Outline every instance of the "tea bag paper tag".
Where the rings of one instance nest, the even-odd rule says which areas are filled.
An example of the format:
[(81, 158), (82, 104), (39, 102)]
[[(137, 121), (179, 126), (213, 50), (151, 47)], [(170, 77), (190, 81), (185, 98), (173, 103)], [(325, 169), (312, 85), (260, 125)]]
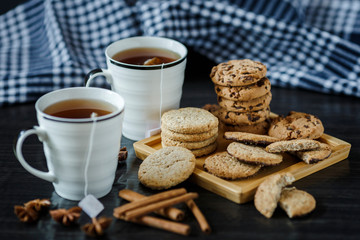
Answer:
[(147, 130), (145, 136), (147, 138), (151, 136), (153, 136), (160, 133), (161, 129), (160, 127), (156, 128), (155, 128)]
[(84, 212), (91, 218), (96, 217), (104, 208), (103, 204), (95, 197), (93, 195), (89, 194), (78, 203), (79, 207), (81, 207)]

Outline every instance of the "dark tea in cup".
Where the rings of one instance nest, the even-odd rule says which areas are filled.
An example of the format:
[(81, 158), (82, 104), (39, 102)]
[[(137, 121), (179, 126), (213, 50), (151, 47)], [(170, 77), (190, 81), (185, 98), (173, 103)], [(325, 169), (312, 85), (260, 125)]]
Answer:
[(133, 49), (128, 49), (117, 53), (112, 56), (112, 59), (119, 62), (135, 65), (156, 65), (169, 63), (178, 60), (180, 57), (180, 55), (172, 51), (160, 48), (131, 48)]
[(47, 107), (44, 111), (44, 113), (57, 117), (66, 118), (90, 118), (93, 112), (98, 116), (103, 116), (111, 113), (117, 109), (109, 103), (108, 103), (97, 100), (85, 99), (73, 99), (69, 100), (66, 100), (55, 103)]

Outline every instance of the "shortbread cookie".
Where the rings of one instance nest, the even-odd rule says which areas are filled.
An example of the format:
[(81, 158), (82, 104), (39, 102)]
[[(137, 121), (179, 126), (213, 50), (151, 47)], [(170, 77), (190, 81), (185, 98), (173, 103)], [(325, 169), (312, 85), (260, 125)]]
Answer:
[(283, 158), (281, 154), (267, 153), (263, 148), (256, 146), (245, 145), (245, 144), (237, 142), (233, 142), (228, 145), (227, 150), (228, 153), (239, 160), (240, 161), (251, 164), (259, 164), (263, 166), (267, 166), (276, 165), (280, 164), (282, 162)]
[(214, 128), (206, 132), (193, 134), (184, 134), (175, 132), (168, 129), (163, 125), (161, 129), (161, 135), (166, 137), (170, 139), (179, 141), (188, 142), (203, 141), (215, 136), (217, 133), (218, 135), (218, 128)]
[(271, 91), (263, 96), (246, 101), (235, 101), (220, 97), (218, 97), (218, 102), (221, 107), (227, 109), (228, 111), (239, 112), (257, 111), (268, 107), (271, 101), (272, 97)]
[(267, 69), (265, 65), (260, 62), (247, 59), (240, 60), (231, 60), (227, 62), (221, 63), (213, 67), (210, 74), (210, 77), (215, 84), (225, 86), (242, 86), (252, 84), (256, 82), (260, 79), (266, 76)]
[(140, 165), (138, 173), (138, 177), (141, 183), (150, 188), (159, 190), (163, 189), (167, 189), (176, 185), (186, 180), (191, 175), (195, 168), (195, 157), (193, 153), (189, 150), (181, 147), (165, 147), (153, 153), (146, 158)]
[(320, 147), (320, 142), (316, 141), (317, 140), (305, 139), (296, 139), (294, 140), (285, 140), (276, 142), (271, 144), (267, 146), (265, 150), (268, 152), (272, 153), (287, 152), (293, 152), (311, 150), (316, 149)]
[(253, 84), (245, 86), (234, 87), (232, 86), (225, 86), (215, 85), (215, 91), (218, 96), (231, 100), (236, 101), (248, 101), (255, 98), (261, 97), (270, 92), (271, 88), (271, 83), (268, 78), (264, 77), (257, 82)]
[[(189, 149), (194, 155), (196, 157), (201, 157), (209, 154), (215, 151), (217, 147), (217, 141), (214, 142), (204, 147), (196, 149)], [(169, 147), (169, 145), (165, 145), (167, 144), (163, 141), (162, 142), (162, 147)]]
[(228, 140), (232, 140), (238, 142), (251, 145), (255, 145), (266, 146), (272, 143), (279, 141), (279, 139), (265, 135), (255, 134), (243, 132), (225, 132), (224, 134), (224, 138)]
[(218, 127), (218, 119), (212, 114), (204, 109), (191, 107), (182, 108), (175, 110), (171, 110), (164, 113), (161, 119), (163, 126), (168, 129), (175, 132), (180, 133), (190, 134), (201, 133), (206, 132)]
[(234, 125), (251, 125), (256, 124), (260, 122), (262, 122), (269, 118), (270, 114), (270, 108), (268, 107), (266, 108), (261, 110), (248, 112), (241, 113), (239, 112), (235, 112), (229, 111), (223, 108), (222, 108), (218, 111), (219, 117), (219, 119), (223, 122), (227, 124)]
[(230, 155), (226, 152), (220, 152), (206, 158), (204, 164), (204, 169), (210, 173), (221, 178), (234, 180), (236, 179), (247, 178), (254, 175), (260, 170), (261, 166), (257, 165), (252, 165), (240, 162), (235, 158)]
[(289, 218), (298, 217), (304, 216), (305, 215), (311, 212), (315, 209), (316, 205), (316, 201), (312, 195), (304, 191), (296, 189), (297, 188), (294, 187), (290, 188), (285, 188), (282, 190), (279, 202), (280, 207), (286, 212)]
[(218, 134), (216, 134), (212, 137), (203, 141), (186, 142), (182, 141), (173, 140), (169, 138), (168, 138), (161, 133), (161, 141), (167, 146), (176, 146), (183, 147), (189, 149), (189, 150), (202, 148), (211, 144), (215, 142), (217, 138)]
[(323, 160), (327, 158), (331, 155), (332, 151), (330, 146), (329, 145), (324, 143), (320, 143), (320, 147), (317, 149), (312, 150), (308, 151), (303, 151), (295, 152), (296, 155), (307, 164), (312, 164)]
[(268, 133), (271, 136), (276, 137), (283, 140), (298, 139), (316, 139), (322, 136), (324, 132), (324, 128), (322, 123), (319, 118), (313, 115), (305, 113), (291, 111), (286, 117), (279, 117), (273, 120)]
[(257, 210), (267, 218), (271, 218), (276, 208), (281, 195), (282, 189), (286, 186), (290, 184), (295, 181), (294, 176), (290, 173), (282, 173), (278, 174), (272, 175), (266, 178), (258, 187), (254, 197), (254, 203)]
[(224, 131), (232, 131), (245, 132), (249, 133), (260, 134), (264, 135), (267, 134), (269, 126), (270, 126), (270, 121), (266, 120), (256, 124), (250, 125), (235, 125), (220, 123), (220, 125)]

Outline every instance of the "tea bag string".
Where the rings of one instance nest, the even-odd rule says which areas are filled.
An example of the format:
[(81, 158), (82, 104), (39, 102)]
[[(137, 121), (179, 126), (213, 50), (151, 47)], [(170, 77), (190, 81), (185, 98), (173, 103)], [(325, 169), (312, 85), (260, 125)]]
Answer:
[(161, 66), (160, 82), (160, 106), (159, 119), (160, 129), (161, 127), (161, 121), (162, 113), (163, 97), (163, 71), (164, 63), (162, 63)]
[(85, 161), (84, 174), (85, 185), (84, 188), (84, 192), (85, 198), (88, 194), (88, 171), (90, 160), (92, 150), (93, 146), (94, 136), (97, 119), (96, 120), (97, 113), (93, 112), (91, 115), (92, 122), (92, 126), (90, 134), (89, 144), (87, 156)]

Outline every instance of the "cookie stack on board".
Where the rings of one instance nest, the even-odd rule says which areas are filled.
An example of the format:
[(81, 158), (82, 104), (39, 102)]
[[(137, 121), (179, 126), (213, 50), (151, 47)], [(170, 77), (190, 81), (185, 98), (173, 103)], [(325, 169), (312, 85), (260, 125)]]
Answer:
[(174, 146), (183, 147), (188, 149), (197, 157), (207, 155), (215, 151), (217, 146), (218, 128), (218, 119), (211, 113), (203, 109), (191, 107), (183, 108), (175, 110), (171, 110), (163, 114), (161, 121), (161, 139), (163, 147)]
[(267, 70), (265, 65), (259, 62), (248, 59), (232, 60), (225, 62), (213, 67), (210, 76), (215, 86), (215, 91), (218, 97), (218, 103), (220, 108), (216, 109), (215, 115), (219, 118), (221, 122), (227, 131), (239, 131), (260, 134), (266, 134), (269, 126), (269, 120), (270, 110), (269, 105), (272, 98), (271, 91), (271, 84), (266, 75)]

